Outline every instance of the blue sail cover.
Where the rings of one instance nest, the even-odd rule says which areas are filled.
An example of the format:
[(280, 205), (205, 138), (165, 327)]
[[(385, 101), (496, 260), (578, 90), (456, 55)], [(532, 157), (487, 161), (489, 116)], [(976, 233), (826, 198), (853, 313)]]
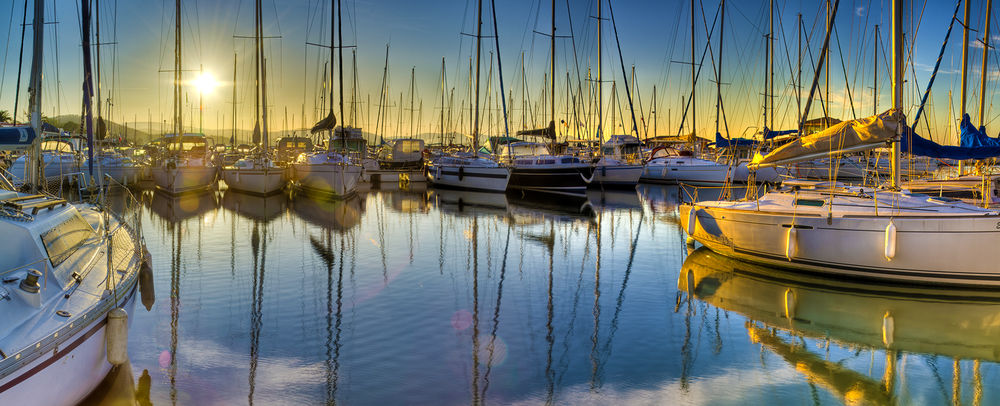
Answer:
[(793, 134), (797, 132), (797, 130), (783, 130), (777, 131), (768, 129), (765, 125), (763, 132), (763, 139), (768, 140), (774, 138), (778, 136), (787, 135)]
[(962, 146), (947, 146), (938, 144), (930, 140), (923, 138), (907, 127), (908, 134), (902, 137), (901, 144), (902, 151), (913, 155), (944, 159), (966, 160), (971, 159), (986, 159), (1000, 156), (1000, 144), (992, 146), (966, 146), (966, 140), (976, 139), (980, 143), (986, 139), (997, 141), (980, 132), (971, 125), (968, 115), (964, 115), (961, 126), (962, 134)]
[(969, 115), (964, 113), (960, 126), (961, 135), (960, 142), (960, 146), (968, 148), (987, 147), (1000, 147), (1000, 139), (990, 137), (986, 135), (985, 128), (981, 127), (977, 129), (971, 124)]
[(758, 141), (750, 139), (740, 138), (735, 138), (729, 139), (723, 138), (720, 133), (716, 133), (715, 140), (715, 144), (716, 148), (724, 148), (733, 147), (737, 148), (741, 147), (748, 148), (755, 148), (759, 143)]
[(22, 150), (30, 147), (36, 136), (36, 134), (33, 128), (28, 126), (16, 126), (14, 127), (0, 127), (0, 150)]

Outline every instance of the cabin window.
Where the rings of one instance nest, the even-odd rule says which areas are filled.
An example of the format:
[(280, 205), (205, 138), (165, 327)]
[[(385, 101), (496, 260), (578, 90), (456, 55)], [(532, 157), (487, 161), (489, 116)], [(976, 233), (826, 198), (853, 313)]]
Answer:
[(574, 157), (567, 157), (561, 159), (561, 163), (565, 164), (578, 163), (579, 163), (579, 159)]
[(538, 164), (554, 164), (556, 160), (552, 159), (540, 159), (539, 161), (538, 159)]
[(72, 255), (81, 245), (95, 234), (93, 228), (77, 212), (72, 217), (41, 234), (41, 239), (49, 257), (51, 263), (54, 268), (58, 266)]

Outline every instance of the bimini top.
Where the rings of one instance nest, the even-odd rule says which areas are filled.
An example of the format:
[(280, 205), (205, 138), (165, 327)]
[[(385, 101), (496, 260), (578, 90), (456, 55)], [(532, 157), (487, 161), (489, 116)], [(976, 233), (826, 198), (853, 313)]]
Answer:
[(24, 150), (29, 148), (36, 137), (36, 134), (33, 128), (29, 126), (15, 126), (13, 127), (0, 127), (0, 150)]
[(751, 166), (763, 167), (789, 164), (844, 153), (872, 149), (882, 146), (896, 135), (900, 124), (905, 124), (905, 117), (901, 111), (892, 109), (875, 116), (842, 122), (817, 133), (801, 137), (776, 149), (767, 155), (757, 154), (752, 161)]

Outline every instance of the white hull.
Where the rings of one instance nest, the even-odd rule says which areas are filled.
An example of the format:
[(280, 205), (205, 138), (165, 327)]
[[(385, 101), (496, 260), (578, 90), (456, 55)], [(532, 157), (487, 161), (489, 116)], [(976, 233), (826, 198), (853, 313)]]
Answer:
[(211, 186), (216, 181), (217, 169), (213, 166), (178, 166), (175, 168), (168, 168), (162, 165), (153, 168), (153, 177), (156, 187), (161, 190), (173, 194), (177, 194), (205, 189)]
[[(769, 212), (762, 202), (760, 211), (742, 210), (686, 204), (680, 206), (679, 215), (682, 226), (694, 239), (715, 251), (725, 255), (773, 266), (796, 268), (812, 272), (901, 281), (912, 283), (990, 285), (1000, 286), (1000, 250), (1000, 215), (971, 212), (967, 215), (934, 216), (930, 215), (901, 215), (887, 205), (879, 216), (860, 214), (827, 216), (819, 213), (791, 213)], [(890, 261), (886, 255), (887, 228), (891, 221), (897, 229), (893, 243), (894, 255)], [(789, 230), (793, 224), (796, 230), (790, 246)], [(691, 219), (691, 209), (696, 210), (696, 219)]]
[(264, 195), (272, 194), (281, 191), (287, 183), (287, 177), (283, 168), (270, 168), (266, 169), (222, 169), (222, 177), (228, 187), (235, 190), (257, 194)]
[[(0, 405), (75, 405), (79, 403), (101, 383), (113, 366), (107, 361), (106, 336), (106, 311), (65, 339), (40, 348), (41, 356), (27, 363), (10, 375), (0, 379)], [(129, 292), (125, 293), (122, 305), (131, 318), (134, 313), (134, 308), (137, 285), (133, 279)], [(21, 353), (25, 360), (31, 354)], [(52, 390), (55, 383), (58, 383), (58, 390)]]
[[(765, 167), (763, 168), (758, 168), (754, 175), (754, 183), (779, 183), (788, 173), (788, 169), (781, 167)], [(750, 171), (746, 162), (742, 162), (733, 170), (732, 177), (732, 183), (748, 183), (750, 178)]]
[(292, 165), (293, 171), (293, 177), (298, 187), (306, 191), (341, 197), (349, 196), (355, 193), (363, 173), (362, 167), (357, 165), (337, 163), (325, 164), (316, 164), (296, 163)]
[(599, 165), (595, 167), (594, 177), (591, 185), (620, 186), (634, 186), (638, 184), (639, 180), (643, 173), (645, 168), (641, 165)]
[[(46, 181), (51, 182), (57, 182), (61, 180), (71, 181), (70, 175), (81, 173), (82, 169), (81, 164), (77, 159), (67, 154), (59, 154), (55, 155), (43, 154), (43, 168)], [(10, 181), (16, 186), (26, 183), (28, 175), (28, 167), (26, 163), (26, 157), (22, 157), (14, 161), (11, 166), (7, 169), (10, 175)]]
[(708, 161), (704, 163), (683, 164), (650, 162), (646, 165), (642, 173), (640, 180), (644, 182), (674, 184), (680, 183), (699, 186), (720, 186), (725, 184), (729, 175), (729, 166)]
[(510, 170), (505, 167), (455, 166), (445, 165), (443, 166), (430, 166), (427, 173), (428, 181), (436, 187), (492, 192), (503, 192), (507, 190), (508, 183), (510, 176)]

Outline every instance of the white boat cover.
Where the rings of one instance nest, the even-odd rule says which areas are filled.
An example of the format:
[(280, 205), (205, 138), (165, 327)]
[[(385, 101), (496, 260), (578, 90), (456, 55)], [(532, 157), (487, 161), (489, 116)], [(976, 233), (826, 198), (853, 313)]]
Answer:
[(901, 111), (891, 109), (878, 115), (860, 119), (845, 121), (817, 133), (801, 137), (778, 148), (766, 155), (756, 154), (751, 165), (761, 167), (789, 164), (848, 152), (872, 149), (881, 146), (896, 136), (898, 127), (901, 123), (905, 123), (905, 117)]

